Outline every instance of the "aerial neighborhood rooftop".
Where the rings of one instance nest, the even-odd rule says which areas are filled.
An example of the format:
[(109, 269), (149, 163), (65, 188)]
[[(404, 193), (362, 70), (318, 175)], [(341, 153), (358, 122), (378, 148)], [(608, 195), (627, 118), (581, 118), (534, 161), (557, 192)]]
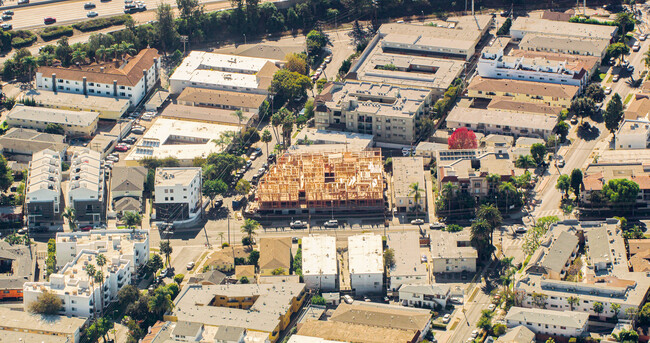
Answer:
[(650, 101), (648, 20), (650, 5), (642, 2), (572, 3), (547, 1), (506, 3), (439, 1), (420, 3), (385, 1), (363, 4), (329, 1), (254, 3), (180, 2), (174, 5), (143, 1), (21, 1), (0, 3), (3, 35), (0, 136), (0, 342), (114, 343), (368, 343), (407, 342), (418, 343), (647, 342), (650, 331)]

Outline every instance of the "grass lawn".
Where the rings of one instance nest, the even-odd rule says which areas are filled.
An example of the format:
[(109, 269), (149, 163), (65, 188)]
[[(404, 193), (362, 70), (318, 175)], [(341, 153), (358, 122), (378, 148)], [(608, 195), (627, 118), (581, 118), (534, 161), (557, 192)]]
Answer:
[(613, 75), (610, 75), (608, 79), (607, 77), (606, 83), (611, 83), (613, 79)]
[(628, 94), (626, 98), (625, 99), (624, 104), (628, 104), (631, 100), (633, 96), (633, 94)]

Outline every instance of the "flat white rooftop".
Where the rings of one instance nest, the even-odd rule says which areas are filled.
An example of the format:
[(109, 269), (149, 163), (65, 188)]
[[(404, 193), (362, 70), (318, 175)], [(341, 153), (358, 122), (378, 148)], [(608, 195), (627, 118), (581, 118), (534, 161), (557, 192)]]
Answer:
[(303, 237), (302, 242), (302, 270), (304, 275), (328, 275), (337, 274), (338, 270), (337, 268), (336, 241), (335, 237), (331, 236), (312, 235), (308, 237)]
[(351, 275), (359, 274), (383, 273), (383, 259), (382, 240), (381, 236), (372, 234), (362, 234), (348, 237), (349, 270)]
[(161, 158), (173, 156), (185, 160), (192, 159), (198, 157), (206, 157), (211, 153), (219, 153), (224, 149), (220, 147), (213, 140), (219, 138), (221, 134), (237, 129), (230, 125), (211, 124), (201, 122), (185, 121), (163, 118), (158, 118), (130, 152), (126, 158), (127, 161), (132, 160), (139, 160), (145, 157), (154, 157)]

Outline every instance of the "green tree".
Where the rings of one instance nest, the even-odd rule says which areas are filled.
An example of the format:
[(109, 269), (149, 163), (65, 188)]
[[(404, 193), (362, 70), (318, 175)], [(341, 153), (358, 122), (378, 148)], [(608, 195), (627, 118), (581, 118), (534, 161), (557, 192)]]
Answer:
[(482, 310), (482, 314), (477, 323), (477, 327), (478, 327), (486, 331), (488, 331), (491, 329), (492, 325), (491, 321), (493, 316), (493, 312), (489, 310)]
[(160, 4), (156, 11), (156, 18), (155, 25), (157, 38), (161, 45), (164, 53), (172, 51), (176, 41), (178, 40), (178, 34), (175, 27), (173, 10), (169, 4)]
[(527, 171), (530, 167), (531, 168), (535, 167), (536, 163), (536, 162), (531, 155), (520, 155), (516, 160), (515, 162), (515, 166), (519, 168), (523, 168)]
[(326, 306), (326, 301), (323, 296), (318, 295), (314, 295), (311, 300), (311, 303), (314, 305)]
[(531, 146), (530, 152), (532, 157), (537, 165), (540, 166), (544, 161), (547, 151), (545, 144), (540, 143), (536, 143)]
[(62, 302), (60, 298), (55, 294), (48, 290), (46, 290), (39, 294), (36, 300), (28, 304), (28, 311), (33, 313), (51, 315), (59, 314), (58, 313), (62, 306)]
[(260, 227), (260, 223), (253, 219), (247, 218), (244, 223), (244, 224), (241, 228), (241, 232), (246, 234), (247, 239), (248, 237), (249, 243), (249, 247), (252, 248), (252, 245), (253, 237), (256, 233), (255, 231)]
[(421, 198), (422, 200), (422, 194), (425, 190), (420, 187), (418, 182), (416, 182), (409, 185), (409, 191), (408, 195), (413, 198), (413, 208), (416, 213), (416, 217), (419, 212), (421, 208), (420, 203)]
[(268, 142), (269, 144), (272, 140), (272, 136), (269, 130), (267, 129), (266, 129), (262, 132), (261, 141), (265, 143), (266, 145), (267, 156), (270, 154), (269, 149)]
[(75, 209), (70, 207), (66, 207), (62, 215), (68, 222), (70, 230), (74, 232), (76, 230), (77, 226), (76, 217), (76, 213)]
[(142, 215), (139, 213), (135, 211), (126, 211), (122, 217), (122, 220), (128, 229), (132, 229), (132, 233), (136, 233), (135, 232), (136, 227), (141, 225), (142, 219)]
[(249, 191), (250, 193), (251, 186), (250, 182), (244, 179), (242, 179), (238, 181), (235, 187), (235, 191), (239, 194), (243, 195), (248, 194)]
[(71, 62), (77, 64), (86, 64), (87, 52), (81, 49), (77, 49), (72, 52), (71, 58)]
[(623, 104), (621, 98), (618, 93), (615, 93), (610, 100), (607, 105), (606, 110), (604, 113), (604, 119), (606, 127), (614, 136), (614, 141), (616, 137), (616, 132), (618, 129), (620, 124), (623, 119), (624, 112), (623, 111)]
[(119, 303), (122, 308), (126, 308), (130, 304), (135, 303), (140, 297), (140, 293), (136, 286), (132, 285), (126, 285), (121, 288), (118, 292), (117, 296)]
[(583, 177), (582, 171), (581, 170), (576, 168), (576, 169), (572, 170), (571, 174), (570, 175), (570, 182), (571, 188), (573, 191), (577, 199), (579, 197), (582, 185)]
[(611, 310), (614, 314), (614, 318), (617, 319), (620, 312), (620, 308), (621, 308), (620, 304), (616, 303), (613, 303), (609, 306), (611, 307)]
[(149, 272), (154, 273), (156, 272), (164, 266), (163, 261), (160, 255), (158, 254), (154, 254), (151, 259), (148, 260), (146, 265)]
[(307, 34), (306, 39), (307, 51), (309, 56), (316, 56), (320, 54), (322, 50), (326, 45), (330, 43), (329, 37), (322, 31), (312, 30)]
[(305, 112), (304, 115), (307, 119), (309, 119), (313, 118), (314, 114), (314, 109), (315, 107), (313, 98), (311, 98), (307, 100), (304, 107)]
[(578, 117), (580, 117), (582, 123), (584, 118), (592, 116), (596, 111), (596, 106), (594, 100), (590, 98), (584, 97), (580, 97), (573, 100), (571, 104), (569, 109), (569, 113)]
[(600, 302), (595, 302), (593, 305), (592, 310), (598, 315), (599, 315), (604, 311), (604, 307), (602, 303)]
[(280, 69), (273, 76), (269, 90), (276, 94), (275, 102), (282, 103), (287, 100), (306, 96), (306, 91), (312, 87), (312, 82), (310, 78), (304, 75), (284, 69)]
[(160, 316), (173, 308), (173, 304), (169, 290), (164, 286), (159, 286), (154, 290), (153, 295), (149, 297), (148, 304), (148, 308), (150, 312), (157, 316)]
[(494, 230), (501, 226), (503, 219), (501, 213), (498, 208), (491, 204), (482, 204), (478, 209), (476, 215), (477, 220), (482, 220), (486, 221), (490, 228), (490, 244), (493, 245), (493, 236)]
[(569, 128), (568, 124), (564, 121), (561, 121), (555, 126), (554, 131), (560, 138), (560, 142), (562, 142), (566, 141), (566, 138), (569, 132)]
[(507, 329), (506, 325), (502, 324), (495, 324), (492, 328), (492, 334), (497, 337), (501, 336), (505, 334)]
[(181, 284), (184, 278), (184, 274), (176, 274), (173, 279), (175, 283), (177, 283), (179, 285)]
[(579, 305), (580, 300), (579, 298), (574, 296), (571, 296), (567, 298), (567, 302), (570, 307), (571, 311), (573, 311), (576, 306)]
[(190, 19), (195, 16), (198, 11), (201, 11), (201, 7), (199, 5), (199, 0), (176, 0), (177, 7), (180, 13), (180, 17), (184, 19)]
[(231, 114), (234, 116), (238, 119), (238, 126), (241, 127), (241, 123), (244, 118), (244, 115), (242, 111), (238, 109)]
[(517, 190), (514, 185), (510, 182), (504, 182), (499, 185), (498, 189), (500, 193), (505, 195), (506, 197), (506, 212), (510, 211), (509, 210), (509, 202), (510, 198), (517, 194)]
[(273, 276), (282, 275), (285, 273), (285, 269), (281, 267), (279, 267), (275, 269), (271, 272)]
[(624, 330), (626, 329), (622, 330), (617, 334), (613, 335), (617, 342), (626, 343), (635, 343), (639, 342), (639, 336), (637, 332), (633, 330)]
[(308, 75), (309, 71), (309, 68), (307, 64), (306, 57), (303, 52), (300, 54), (296, 53), (292, 53), (285, 56), (285, 62), (286, 60), (285, 68), (290, 71), (298, 73), (304, 75)]
[(548, 295), (541, 293), (532, 292), (532, 301), (535, 306), (541, 309), (545, 309), (547, 301)]
[(591, 83), (585, 90), (584, 96), (593, 100), (597, 103), (601, 102), (605, 99), (605, 95), (603, 87), (598, 83)]
[(8, 162), (4, 155), (0, 154), (0, 192), (5, 192), (12, 184), (14, 180), (12, 171), (9, 167)]
[(170, 256), (173, 252), (173, 248), (172, 247), (168, 241), (160, 241), (160, 253), (164, 255), (165, 256), (166, 266), (170, 268)]
[(571, 185), (570, 177), (564, 174), (559, 176), (555, 187), (563, 193), (565, 197), (568, 197), (568, 193), (571, 187)]
[(384, 250), (384, 269), (389, 270), (395, 266), (396, 262), (394, 250), (391, 248), (387, 248), (389, 249)]
[(259, 259), (260, 254), (259, 251), (255, 250), (252, 250), (249, 254), (248, 259), (247, 261), (249, 265), (252, 265), (257, 266)]
[(489, 257), (492, 251), (493, 247), (490, 242), (490, 226), (486, 220), (479, 219), (473, 222), (471, 228), (471, 244), (476, 248), (478, 253), (479, 259), (485, 259)]
[(631, 180), (625, 179), (612, 179), (603, 185), (602, 192), (609, 201), (613, 203), (629, 204), (635, 202), (639, 192), (640, 188), (638, 184)]
[(245, 276), (242, 276), (239, 281), (240, 284), (248, 284), (250, 283), (249, 279)]
[(202, 191), (203, 195), (209, 197), (212, 204), (214, 202), (214, 198), (218, 195), (226, 194), (228, 188), (227, 184), (220, 179), (215, 179), (213, 180), (204, 180), (202, 186)]
[(458, 187), (457, 185), (450, 182), (446, 182), (448, 183), (443, 184), (441, 191), (443, 198), (447, 200), (448, 204), (447, 205), (447, 210), (451, 212), (451, 201), (453, 198)]
[(615, 22), (619, 27), (619, 31), (620, 35), (624, 37), (626, 33), (632, 30), (636, 21), (634, 17), (633, 13), (623, 11), (616, 14)]
[(626, 44), (621, 42), (617, 42), (617, 43), (610, 44), (607, 48), (607, 55), (616, 59), (624, 59), (624, 56), (629, 53), (630, 49), (629, 48)]
[(44, 131), (47, 133), (53, 134), (64, 135), (65, 133), (64, 129), (60, 124), (54, 123), (48, 123)]
[(95, 256), (95, 262), (98, 268), (97, 272), (95, 274), (94, 281), (100, 283), (100, 292), (101, 304), (100, 313), (103, 313), (104, 309), (104, 285), (105, 277), (102, 271), (103, 267), (107, 264), (107, 260), (105, 256), (101, 253)]

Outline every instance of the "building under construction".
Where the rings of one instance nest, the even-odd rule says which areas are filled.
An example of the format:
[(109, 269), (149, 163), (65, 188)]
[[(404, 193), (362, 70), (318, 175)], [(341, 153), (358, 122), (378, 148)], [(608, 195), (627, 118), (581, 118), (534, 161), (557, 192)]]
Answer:
[(384, 213), (384, 192), (385, 186), (381, 149), (332, 153), (316, 153), (284, 154), (260, 182), (256, 196), (256, 201), (251, 208), (261, 214), (289, 215), (324, 214), (348, 212), (363, 213)]

